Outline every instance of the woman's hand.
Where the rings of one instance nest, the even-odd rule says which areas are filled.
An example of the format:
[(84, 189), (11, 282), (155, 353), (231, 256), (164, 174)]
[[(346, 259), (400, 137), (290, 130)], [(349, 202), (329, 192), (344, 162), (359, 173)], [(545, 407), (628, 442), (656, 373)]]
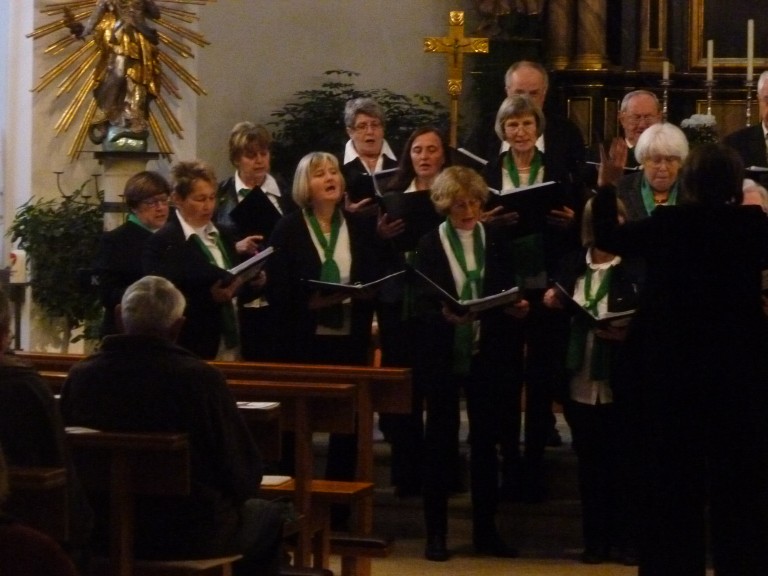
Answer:
[(375, 207), (373, 198), (365, 198), (358, 202), (352, 202), (346, 193), (344, 201), (345, 205), (345, 210), (350, 213), (357, 213), (369, 210)]
[(252, 289), (257, 290), (263, 289), (266, 284), (267, 280), (267, 275), (265, 271), (261, 270), (256, 276), (249, 281), (249, 285)]
[(218, 303), (224, 303), (232, 300), (232, 299), (242, 285), (243, 281), (240, 277), (234, 277), (230, 283), (225, 286), (224, 284), (224, 280), (218, 279), (210, 289), (213, 300)]
[(509, 306), (504, 308), (504, 313), (518, 319), (522, 319), (526, 317), (530, 310), (530, 301), (522, 299)]
[(551, 210), (547, 217), (547, 222), (552, 225), (562, 228), (567, 228), (573, 223), (575, 215), (575, 211), (567, 206), (563, 206), (559, 209)]
[(543, 296), (543, 304), (547, 307), (553, 309), (563, 309), (564, 307), (562, 302), (558, 296), (558, 291), (554, 288), (550, 288), (546, 290)]
[(476, 320), (476, 314), (468, 311), (465, 315), (458, 315), (453, 311), (446, 305), (443, 305), (442, 312), (444, 319), (450, 323), (456, 325), (461, 325), (470, 323)]
[(377, 228), (376, 228), (378, 236), (385, 240), (390, 239), (404, 232), (405, 230), (405, 223), (403, 219), (396, 219), (394, 220), (390, 219), (389, 215), (385, 213), (381, 213), (377, 221)]
[(598, 171), (598, 178), (597, 182), (598, 186), (612, 185), (616, 185), (623, 175), (628, 156), (628, 147), (624, 138), (616, 137), (611, 142), (607, 152), (603, 145), (599, 145), (600, 155), (600, 165)]
[(258, 251), (259, 242), (262, 242), (264, 238), (262, 235), (252, 235), (244, 238), (235, 244), (236, 250), (239, 254), (252, 256), (256, 254)]
[(519, 220), (519, 213), (515, 211), (504, 211), (504, 206), (497, 206), (491, 210), (482, 213), (479, 219), (483, 222), (488, 224), (511, 225), (515, 225)]

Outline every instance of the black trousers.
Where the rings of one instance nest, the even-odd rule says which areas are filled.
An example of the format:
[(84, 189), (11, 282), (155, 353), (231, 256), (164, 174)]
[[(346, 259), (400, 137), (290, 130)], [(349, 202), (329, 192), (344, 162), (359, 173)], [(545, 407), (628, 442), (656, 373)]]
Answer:
[(495, 533), (495, 516), (498, 503), (498, 467), (497, 440), (503, 408), (499, 402), (499, 391), (506, 383), (496, 375), (497, 371), (481, 366), (475, 358), (469, 374), (464, 376), (446, 373), (418, 376), (431, 380), (422, 383), (426, 405), (426, 420), (424, 450), (424, 510), (427, 535), (447, 536), (447, 505), (457, 447), (460, 419), (460, 391), (465, 391), (469, 424), (470, 444), (470, 483), (473, 511), (473, 530), (475, 538), (481, 538), (490, 533)]

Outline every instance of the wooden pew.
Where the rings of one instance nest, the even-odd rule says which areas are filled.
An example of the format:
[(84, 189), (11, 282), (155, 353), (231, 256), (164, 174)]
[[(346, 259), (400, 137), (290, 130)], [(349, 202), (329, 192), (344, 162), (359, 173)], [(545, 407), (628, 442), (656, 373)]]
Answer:
[(67, 433), (79, 477), (88, 493), (108, 493), (110, 510), (109, 541), (109, 561), (107, 565), (94, 559), (94, 573), (101, 573), (100, 567), (111, 576), (203, 574), (232, 576), (232, 565), (240, 556), (178, 561), (136, 561), (133, 554), (134, 532), (134, 512), (137, 496), (180, 496), (188, 494), (190, 489), (190, 466), (189, 447), (186, 434), (144, 434), (101, 432), (84, 433)]
[(9, 469), (9, 483), (10, 491), (5, 507), (6, 511), (26, 524), (49, 535), (58, 542), (66, 542), (68, 538), (68, 528), (69, 524), (67, 494), (67, 474), (65, 468), (16, 467), (12, 466)]
[[(316, 568), (327, 568), (330, 549), (330, 533), (327, 519), (320, 519), (320, 544), (313, 547), (313, 540), (318, 521), (317, 510), (313, 510), (313, 432), (352, 433), (355, 428), (355, 410), (356, 390), (353, 384), (338, 384), (317, 382), (307, 383), (284, 381), (228, 380), (228, 386), (238, 401), (270, 400), (281, 404), (281, 429), (295, 432), (295, 472), (294, 490), (279, 495), (292, 495), (297, 511), (303, 519), (300, 525), (296, 550), (296, 561), (299, 566), (308, 566), (313, 548), (317, 553), (313, 563)], [(372, 492), (372, 484), (368, 483), (365, 495)], [(267, 497), (269, 489), (262, 487), (262, 493)]]
[[(212, 361), (208, 362), (222, 371), (229, 382), (274, 381), (284, 381), (296, 383), (349, 383), (355, 385), (358, 441), (356, 480), (373, 482), (373, 442), (374, 412), (397, 413), (408, 413), (411, 408), (411, 375), (409, 369), (372, 367), (243, 362), (224, 362)], [(19, 356), (30, 361), (51, 384), (54, 391), (64, 383), (60, 372), (66, 372), (73, 363), (81, 359), (81, 355), (68, 355), (20, 352)], [(355, 508), (355, 533), (370, 534), (372, 528), (373, 510), (372, 496), (367, 496)], [(360, 576), (370, 573), (370, 566), (363, 559), (357, 572)], [(265, 400), (273, 398), (256, 395), (241, 397), (236, 393), (237, 400)], [(290, 414), (280, 420), (284, 423), (291, 419)], [(318, 431), (322, 431), (323, 427), (312, 426)]]

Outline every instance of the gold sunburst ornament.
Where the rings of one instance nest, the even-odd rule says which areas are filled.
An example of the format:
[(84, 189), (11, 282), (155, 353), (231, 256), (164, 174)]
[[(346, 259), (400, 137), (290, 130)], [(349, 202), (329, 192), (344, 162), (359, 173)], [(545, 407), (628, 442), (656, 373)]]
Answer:
[(73, 161), (80, 156), (86, 137), (107, 151), (146, 151), (149, 133), (153, 136), (162, 155), (173, 153), (166, 131), (181, 139), (183, 128), (168, 103), (167, 95), (182, 99), (176, 79), (180, 80), (198, 95), (207, 94), (195, 77), (179, 61), (193, 56), (192, 44), (203, 47), (209, 44), (204, 36), (186, 26), (198, 20), (198, 16), (187, 5), (204, 5), (217, 0), (71, 0), (47, 5), (41, 11), (57, 20), (37, 28), (26, 36), (36, 39), (55, 34), (55, 38), (46, 48), (45, 53), (59, 58), (58, 62), (43, 74), (33, 90), (40, 93), (57, 80), (56, 96), (68, 96), (70, 100), (55, 125), (57, 135), (66, 131), (79, 119), (79, 128), (67, 154)]

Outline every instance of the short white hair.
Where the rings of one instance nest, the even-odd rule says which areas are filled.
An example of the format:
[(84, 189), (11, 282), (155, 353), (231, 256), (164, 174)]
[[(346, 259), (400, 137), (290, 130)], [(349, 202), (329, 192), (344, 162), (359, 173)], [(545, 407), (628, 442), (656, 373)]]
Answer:
[(186, 301), (182, 293), (167, 279), (156, 276), (146, 276), (132, 284), (127, 288), (121, 301), (121, 317), (125, 334), (167, 336), (173, 326), (183, 315)]
[(654, 155), (658, 155), (679, 157), (682, 163), (689, 154), (689, 145), (684, 132), (674, 124), (664, 122), (651, 125), (645, 130), (638, 139), (634, 152), (636, 160), (641, 164), (648, 158)]

